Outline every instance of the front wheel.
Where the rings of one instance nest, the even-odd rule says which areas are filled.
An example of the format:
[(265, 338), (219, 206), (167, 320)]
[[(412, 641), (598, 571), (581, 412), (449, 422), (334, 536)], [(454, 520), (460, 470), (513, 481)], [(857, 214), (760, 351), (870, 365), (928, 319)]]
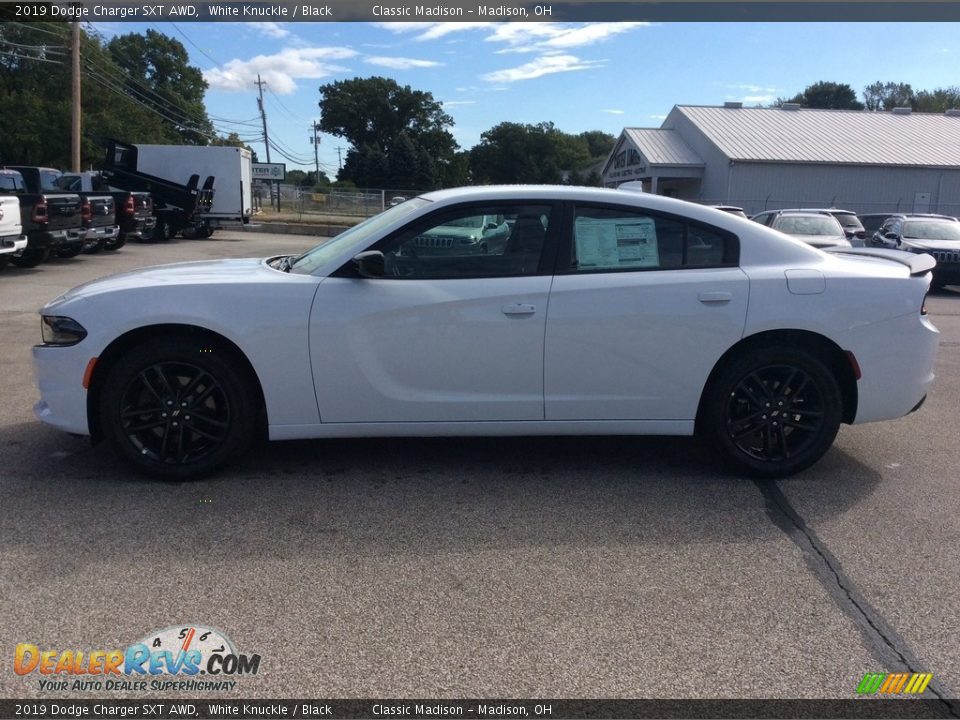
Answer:
[(238, 457), (253, 444), (256, 428), (257, 408), (251, 380), (233, 353), (209, 341), (180, 337), (150, 340), (129, 350), (109, 371), (102, 388), (99, 411), (101, 427), (119, 455), (139, 470), (159, 478), (178, 480), (194, 479), (208, 474)]
[(815, 355), (802, 350), (769, 348), (758, 350), (734, 359), (723, 368), (707, 390), (700, 427), (736, 469), (754, 477), (774, 478), (792, 475), (812, 465), (824, 455), (835, 439), (842, 418), (842, 396), (838, 381), (824, 362)]

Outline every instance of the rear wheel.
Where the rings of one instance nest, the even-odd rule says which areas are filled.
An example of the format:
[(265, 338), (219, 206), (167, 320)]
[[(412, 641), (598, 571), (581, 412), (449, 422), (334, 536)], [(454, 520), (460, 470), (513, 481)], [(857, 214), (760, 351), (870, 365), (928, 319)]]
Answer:
[(102, 429), (118, 453), (139, 470), (160, 478), (182, 480), (197, 478), (210, 473), (241, 455), (254, 442), (257, 418), (256, 395), (248, 374), (232, 352), (210, 342), (184, 337), (171, 337), (148, 341), (131, 349), (111, 368), (101, 392), (99, 413)]
[(826, 364), (815, 355), (802, 350), (770, 348), (756, 351), (735, 358), (723, 368), (707, 390), (701, 427), (734, 468), (755, 477), (776, 478), (794, 474), (812, 465), (824, 455), (835, 439), (842, 418), (842, 396), (838, 382)]
[(167, 242), (172, 236), (169, 225), (164, 218), (158, 218), (153, 232), (152, 239), (155, 241)]
[(2, 254), (1, 256), (0, 254), (0, 270), (3, 270), (7, 265), (9, 261), (9, 259), (6, 254)]
[(55, 253), (58, 258), (73, 258), (80, 254), (83, 246), (81, 243), (79, 243), (56, 248)]
[(105, 241), (103, 247), (104, 250), (110, 252), (116, 251), (124, 246), (126, 242), (125, 238), (121, 237), (117, 237)]
[(30, 248), (23, 250), (22, 254), (11, 258), (11, 263), (15, 266), (21, 268), (32, 268), (49, 259), (51, 251), (47, 248), (42, 249)]

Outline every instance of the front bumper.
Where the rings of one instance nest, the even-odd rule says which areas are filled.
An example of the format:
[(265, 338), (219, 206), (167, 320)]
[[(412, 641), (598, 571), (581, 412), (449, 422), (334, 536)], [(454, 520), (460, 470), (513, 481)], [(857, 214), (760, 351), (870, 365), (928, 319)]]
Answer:
[(35, 377), (41, 398), (34, 406), (35, 416), (43, 422), (66, 432), (84, 435), (90, 435), (87, 414), (87, 392), (83, 387), (83, 375), (90, 358), (88, 348), (83, 348), (86, 343), (81, 342), (74, 346), (66, 347), (39, 345), (33, 347), (33, 364)]

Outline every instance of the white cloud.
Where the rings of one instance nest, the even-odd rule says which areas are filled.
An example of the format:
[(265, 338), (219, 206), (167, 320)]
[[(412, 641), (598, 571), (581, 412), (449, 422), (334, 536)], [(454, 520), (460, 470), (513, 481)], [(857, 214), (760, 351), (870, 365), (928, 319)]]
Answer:
[(398, 70), (404, 70), (418, 68), (428, 68), (440, 66), (442, 64), (434, 61), (395, 57), (374, 56), (365, 58), (366, 63)]
[(476, 100), (456, 100), (452, 101), (442, 101), (443, 107), (451, 107), (456, 106), (471, 105), (476, 104)]
[(512, 82), (536, 78), (549, 74), (590, 69), (604, 65), (603, 61), (585, 61), (571, 55), (546, 55), (517, 67), (496, 71), (483, 75), (482, 79), (491, 82)]
[(246, 22), (245, 25), (254, 29), (264, 36), (276, 39), (280, 39), (288, 37), (292, 34), (278, 23), (274, 22)]
[(495, 43), (504, 43), (508, 47), (498, 52), (542, 52), (568, 50), (575, 47), (583, 47), (597, 44), (609, 38), (650, 24), (641, 22), (627, 22), (623, 23), (591, 23), (580, 25), (575, 25), (552, 23), (506, 23), (497, 25), (485, 41)]
[(665, 120), (667, 116), (665, 115), (652, 114), (652, 115), (647, 116), (651, 119), (661, 120)]
[(373, 23), (378, 27), (398, 34), (407, 33), (420, 33), (412, 39), (416, 41), (425, 41), (439, 39), (455, 33), (488, 27), (492, 23), (474, 22), (394, 22), (390, 23)]
[(338, 47), (318, 48), (288, 48), (272, 55), (259, 55), (247, 60), (234, 59), (220, 67), (204, 71), (204, 77), (212, 89), (235, 91), (250, 91), (258, 74), (267, 82), (270, 89), (277, 94), (290, 94), (297, 89), (296, 81), (300, 79), (317, 79), (348, 70), (329, 61), (353, 58), (358, 53), (348, 48)]
[(625, 114), (625, 111), (620, 109), (603, 109), (602, 112), (609, 114), (617, 115), (621, 115)]

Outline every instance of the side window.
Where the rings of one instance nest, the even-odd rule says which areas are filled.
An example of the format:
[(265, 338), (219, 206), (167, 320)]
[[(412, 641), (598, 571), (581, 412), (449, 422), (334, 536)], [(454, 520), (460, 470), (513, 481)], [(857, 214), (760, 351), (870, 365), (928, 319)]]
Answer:
[(734, 238), (717, 230), (678, 218), (667, 217), (624, 209), (604, 208), (576, 208), (572, 230), (571, 269), (574, 273), (715, 267), (736, 264), (736, 242)]
[(436, 215), (415, 224), (388, 239), (379, 248), (384, 254), (385, 276), (389, 278), (410, 279), (446, 279), (519, 276), (537, 274), (551, 223), (552, 207), (544, 204), (526, 204), (522, 205), (472, 206)]
[(777, 214), (778, 213), (772, 212), (766, 212), (754, 217), (754, 220), (766, 226), (771, 226), (773, 221)]

